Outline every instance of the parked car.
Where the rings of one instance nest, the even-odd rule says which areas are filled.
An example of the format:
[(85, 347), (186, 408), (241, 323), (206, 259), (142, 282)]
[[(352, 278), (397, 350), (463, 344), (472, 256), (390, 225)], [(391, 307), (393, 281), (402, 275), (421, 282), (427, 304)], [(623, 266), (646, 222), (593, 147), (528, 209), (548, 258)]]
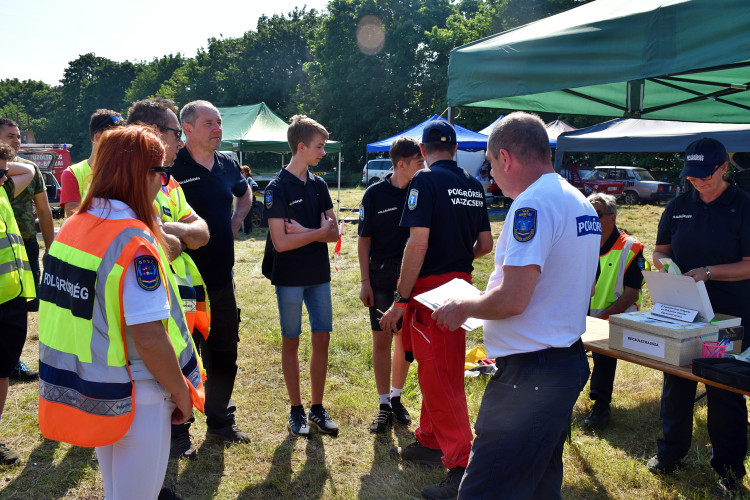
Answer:
[(243, 222), (243, 230), (246, 234), (250, 234), (253, 229), (260, 227), (266, 224), (263, 218), (264, 202), (264, 198), (265, 190), (258, 189), (253, 191), (253, 199), (250, 211), (248, 213)]
[(368, 186), (377, 182), (388, 173), (392, 166), (390, 159), (386, 158), (381, 158), (368, 161), (363, 169), (362, 185)]
[(605, 179), (603, 175), (596, 169), (576, 166), (565, 167), (560, 173), (563, 177), (586, 196), (596, 192), (613, 195), (619, 197), (623, 194), (624, 188), (624, 183), (620, 181)]
[(18, 152), (18, 156), (27, 159), (36, 163), (44, 177), (47, 195), (52, 212), (54, 218), (59, 218), (64, 215), (64, 211), (60, 206), (61, 186), (54, 174), (54, 168), (58, 158), (58, 153), (50, 149), (41, 149), (37, 148), (31, 149), (22, 148)]
[(622, 166), (597, 166), (596, 168), (607, 179), (623, 181), (625, 185), (623, 199), (626, 204), (633, 205), (643, 201), (648, 202), (669, 199), (677, 195), (677, 186), (671, 184), (666, 182), (656, 181), (648, 170), (640, 167)]

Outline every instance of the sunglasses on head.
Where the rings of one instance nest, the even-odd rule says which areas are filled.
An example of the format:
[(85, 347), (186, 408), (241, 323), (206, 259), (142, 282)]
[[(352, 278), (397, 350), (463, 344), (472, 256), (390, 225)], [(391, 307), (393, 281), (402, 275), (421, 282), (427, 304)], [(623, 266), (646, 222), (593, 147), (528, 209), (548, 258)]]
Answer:
[(171, 167), (165, 166), (158, 166), (156, 167), (150, 167), (150, 171), (155, 173), (159, 173), (161, 177), (161, 182), (162, 186), (167, 186), (170, 180), (171, 176)]
[(122, 117), (114, 116), (110, 116), (98, 125), (94, 131), (93, 135), (95, 135), (103, 129), (111, 124), (115, 125), (124, 120)]
[(182, 129), (180, 128), (174, 128), (162, 125), (157, 124), (158, 129), (166, 130), (174, 132), (177, 139), (178, 140), (180, 140), (182, 135)]

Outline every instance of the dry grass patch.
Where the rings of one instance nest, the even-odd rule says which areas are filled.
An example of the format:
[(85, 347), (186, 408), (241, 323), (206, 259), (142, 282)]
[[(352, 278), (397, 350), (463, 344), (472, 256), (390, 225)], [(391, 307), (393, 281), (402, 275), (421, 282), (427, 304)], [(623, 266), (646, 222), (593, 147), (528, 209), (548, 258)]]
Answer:
[[(384, 436), (372, 436), (366, 429), (378, 405), (371, 364), (371, 337), (366, 311), (359, 301), (359, 276), (356, 255), (356, 226), (346, 224), (339, 270), (332, 273), (334, 324), (325, 401), (332, 416), (342, 428), (338, 438), (316, 435), (310, 440), (291, 438), (285, 428), (289, 407), (280, 366), (281, 341), (274, 289), (259, 273), (266, 232), (263, 228), (237, 240), (235, 275), (238, 299), (242, 312), (239, 370), (234, 394), (238, 424), (251, 435), (252, 444), (228, 447), (205, 439), (205, 419), (199, 415), (192, 431), (199, 458), (193, 462), (171, 460), (166, 480), (184, 499), (263, 499), (267, 498), (382, 499), (418, 499), (421, 485), (442, 480), (446, 472), (404, 465), (389, 458), (389, 447), (411, 443), (415, 424), (408, 428), (397, 426)], [(683, 468), (669, 478), (658, 478), (647, 472), (644, 461), (654, 454), (661, 429), (658, 419), (661, 373), (621, 361), (617, 370), (611, 427), (601, 432), (585, 432), (581, 425), (591, 406), (586, 387), (574, 409), (572, 439), (564, 454), (565, 477), (562, 497), (566, 499), (699, 499), (709, 497), (715, 477), (708, 464), (710, 449), (705, 429), (705, 405), (696, 406), (693, 446)], [(103, 491), (93, 451), (48, 441), (40, 436), (36, 422), (37, 384), (13, 384), (0, 428), (1, 440), (20, 452), (25, 461), (18, 467), (0, 470), (0, 499), (101, 498)], [(641, 205), (621, 208), (618, 223), (646, 244), (646, 257), (650, 259), (662, 206)], [(310, 354), (309, 327), (304, 323), (301, 346), (303, 402), (309, 406), (309, 377), (306, 366)], [(475, 419), (487, 379), (467, 379), (466, 388), (471, 421)], [(416, 418), (421, 400), (414, 367), (410, 372), (404, 392), (404, 402)], [(31, 314), (28, 342), (22, 359), (36, 368), (37, 346), (36, 314)], [(493, 267), (492, 254), (476, 262), (475, 283), (483, 288)], [(341, 190), (342, 207), (358, 207), (363, 188)], [(482, 345), (481, 330), (467, 335), (467, 347)], [(498, 237), (504, 216), (491, 216), (493, 236)]]

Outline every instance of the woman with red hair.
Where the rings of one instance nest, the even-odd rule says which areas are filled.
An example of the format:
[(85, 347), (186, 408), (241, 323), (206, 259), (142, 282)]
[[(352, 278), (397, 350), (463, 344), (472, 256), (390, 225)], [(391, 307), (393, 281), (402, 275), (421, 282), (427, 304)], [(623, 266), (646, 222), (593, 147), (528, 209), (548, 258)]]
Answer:
[(169, 460), (170, 423), (181, 424), (190, 417), (193, 404), (202, 411), (201, 371), (170, 268), (163, 250), (164, 239), (152, 206), (160, 187), (169, 181), (169, 168), (163, 166), (164, 148), (157, 134), (145, 126), (129, 126), (104, 132), (97, 150), (91, 184), (78, 212), (64, 224), (46, 256), (39, 315), (40, 378), (39, 424), (44, 437), (81, 446), (95, 446), (107, 500), (130, 499), (155, 499), (159, 494)]

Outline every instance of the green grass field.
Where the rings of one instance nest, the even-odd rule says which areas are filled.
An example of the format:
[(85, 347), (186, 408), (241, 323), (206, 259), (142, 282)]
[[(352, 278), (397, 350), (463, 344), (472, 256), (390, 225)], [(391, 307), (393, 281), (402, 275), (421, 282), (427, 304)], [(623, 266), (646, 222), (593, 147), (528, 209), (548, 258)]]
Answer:
[[(280, 366), (281, 341), (274, 290), (259, 271), (267, 230), (259, 229), (237, 240), (235, 273), (238, 299), (242, 312), (239, 370), (234, 393), (238, 425), (249, 433), (253, 443), (228, 447), (205, 439), (205, 419), (199, 415), (192, 433), (199, 457), (196, 461), (170, 461), (166, 482), (184, 499), (264, 499), (268, 498), (383, 499), (419, 498), (421, 485), (442, 480), (446, 472), (400, 464), (389, 457), (389, 447), (411, 443), (414, 428), (396, 427), (385, 436), (373, 437), (367, 427), (378, 405), (371, 365), (371, 337), (366, 310), (359, 301), (359, 275), (356, 251), (356, 225), (346, 224), (338, 272), (332, 271), (334, 321), (325, 404), (341, 429), (338, 439), (314, 434), (310, 440), (291, 438), (286, 429), (288, 402)], [(586, 387), (574, 408), (572, 440), (564, 452), (565, 474), (563, 493), (564, 499), (707, 499), (713, 491), (715, 476), (709, 465), (710, 448), (705, 425), (705, 403), (696, 404), (693, 445), (683, 467), (672, 476), (663, 479), (649, 474), (644, 462), (656, 452), (656, 439), (660, 436), (659, 403), (662, 373), (622, 362), (618, 365), (611, 427), (601, 432), (585, 431), (581, 425), (591, 406)], [(0, 499), (102, 498), (103, 490), (93, 450), (45, 440), (37, 430), (37, 385), (13, 383), (0, 427), (0, 440), (20, 452), (24, 460), (20, 466), (0, 470)], [(658, 220), (663, 206), (620, 207), (619, 225), (645, 242), (647, 259), (651, 258)], [(473, 423), (487, 379), (466, 379), (466, 389), (470, 416)], [(414, 366), (409, 374), (403, 400), (414, 416), (418, 417), (420, 395)], [(28, 339), (22, 360), (37, 367), (37, 314), (31, 314)], [(492, 254), (476, 261), (474, 280), (482, 288), (494, 266)], [(357, 207), (364, 190), (360, 188), (342, 190), (341, 206)], [(300, 358), (304, 364), (310, 357), (309, 329), (304, 318)], [(483, 343), (481, 329), (467, 335), (467, 349)], [(309, 379), (302, 366), (303, 402), (309, 406)], [(492, 216), (492, 230), (495, 240), (502, 226), (503, 216)], [(650, 300), (646, 294), (645, 305), (650, 308)]]

